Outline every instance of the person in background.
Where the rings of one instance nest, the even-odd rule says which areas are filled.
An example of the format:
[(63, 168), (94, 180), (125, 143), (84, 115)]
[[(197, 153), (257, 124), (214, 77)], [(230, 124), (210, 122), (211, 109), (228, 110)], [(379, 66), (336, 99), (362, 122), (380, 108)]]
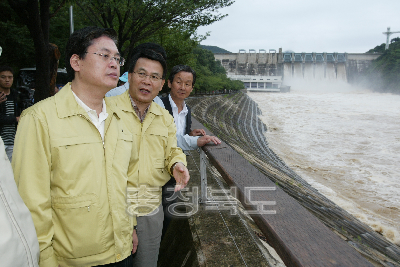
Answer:
[(35, 86), (36, 88), (35, 82), (31, 82), (29, 86), (29, 88), (26, 93), (27, 93), (26, 97), (24, 98), (29, 99), (28, 104), (27, 102), (25, 106), (24, 109), (31, 106), (36, 102), (34, 102)]
[[(120, 81), (125, 83), (124, 84), (113, 89), (108, 92), (107, 91), (106, 97), (116, 96), (121, 94), (128, 90), (129, 89), (128, 72), (125, 72), (122, 76), (121, 74)], [(158, 53), (166, 60), (167, 60), (167, 56), (165, 51), (164, 49), (160, 50), (159, 49), (159, 45), (154, 43), (148, 42), (149, 43), (144, 43), (137, 46), (132, 50), (132, 55), (136, 54), (140, 49), (150, 49)], [(153, 100), (156, 104), (162, 105), (162, 102), (160, 98), (161, 97), (155, 96)]]
[(0, 241), (0, 252), (1, 266), (6, 267), (23, 266), (38, 267), (39, 257), (39, 245), (31, 215), (28, 209), (19, 195), (17, 187), (14, 178), (11, 165), (5, 152), (4, 143), (0, 137), (0, 196), (0, 211), (1, 228)]
[(161, 187), (169, 180), (171, 175), (175, 178), (176, 182), (175, 192), (185, 187), (189, 179), (189, 174), (186, 166), (186, 157), (181, 149), (177, 147), (176, 134), (176, 127), (171, 115), (152, 100), (161, 90), (165, 81), (166, 61), (164, 57), (165, 51), (161, 46), (153, 44), (152, 48), (144, 47), (138, 48), (131, 59), (128, 76), (129, 90), (121, 95), (110, 98), (115, 104), (123, 110), (121, 120), (127, 122), (134, 134), (134, 143), (137, 148), (138, 163), (135, 167), (135, 172), (129, 176), (129, 189), (132, 193), (132, 200), (137, 219), (138, 248), (134, 258), (133, 267), (156, 267), (163, 225), (163, 211), (161, 203)]
[(23, 112), (17, 131), (14, 154), (12, 163), (15, 179), (20, 195), (31, 212), (40, 245), (40, 266), (106, 266), (119, 267), (132, 266), (132, 252), (136, 252), (137, 242), (136, 231), (132, 231), (137, 220), (126, 213), (126, 197), (128, 174), (135, 165), (137, 147), (133, 147), (133, 134), (120, 118), (121, 110), (109, 105), (108, 99), (104, 98), (106, 92), (117, 85), (120, 69), (125, 63), (117, 48), (117, 36), (114, 30), (95, 27), (87, 27), (76, 31), (71, 35), (66, 46), (66, 69), (71, 82), (65, 85), (59, 93), (37, 103)]
[(105, 96), (107, 97), (119, 95), (123, 93), (129, 89), (128, 76), (128, 72), (125, 72), (124, 74), (120, 76), (119, 81), (123, 83), (119, 86), (113, 89), (108, 92), (107, 92)]
[[(221, 142), (217, 137), (206, 135), (204, 129), (197, 129), (191, 130), (191, 112), (189, 107), (185, 104), (185, 100), (191, 93), (196, 80), (196, 73), (190, 66), (184, 65), (178, 65), (173, 67), (168, 79), (168, 86), (171, 90), (168, 96), (161, 98), (163, 103), (162, 107), (168, 110), (173, 117), (177, 128), (177, 145), (183, 150), (193, 150), (203, 146), (211, 142), (216, 145), (220, 144)], [(174, 202), (166, 200), (172, 196), (175, 185), (175, 181), (172, 177), (163, 188), (163, 200), (164, 217), (163, 228), (163, 237), (173, 216), (168, 210), (168, 206)]]
[(185, 99), (189, 96), (193, 89), (196, 79), (196, 73), (190, 66), (184, 65), (178, 65), (173, 67), (168, 79), (168, 86), (171, 90), (169, 95), (161, 99), (163, 104), (161, 106), (168, 110), (169, 112), (174, 118), (175, 123), (177, 127), (177, 138), (178, 146), (183, 150), (193, 150), (203, 146), (206, 144), (211, 142), (217, 145), (222, 142), (215, 136), (208, 136), (203, 129), (197, 129), (191, 130), (191, 112), (189, 107), (185, 103)]
[(11, 67), (7, 66), (0, 66), (0, 98), (4, 100), (0, 104), (0, 136), (3, 140), (5, 145), (5, 150), (8, 157), (11, 162), (12, 158), (13, 150), (17, 126), (20, 118), (21, 108), (20, 102), (19, 95), (17, 90), (11, 88), (13, 83), (13, 72)]
[(128, 72), (125, 72), (124, 74), (120, 76), (118, 84), (118, 86), (123, 86), (128, 80)]

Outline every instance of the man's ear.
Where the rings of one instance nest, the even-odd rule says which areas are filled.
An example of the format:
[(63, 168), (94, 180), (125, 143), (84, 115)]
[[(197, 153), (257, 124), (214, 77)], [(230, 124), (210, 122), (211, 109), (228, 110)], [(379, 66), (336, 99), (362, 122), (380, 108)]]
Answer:
[[(160, 89), (159, 92), (161, 91), (165, 83), (165, 79), (163, 79), (161, 83)], [(168, 80), (168, 82), (169, 82), (169, 81)]]
[(81, 67), (80, 65), (81, 61), (80, 57), (76, 54), (73, 54), (70, 59), (70, 64), (73, 70), (74, 68), (74, 71), (80, 71), (80, 67)]
[(172, 87), (172, 84), (168, 78), (168, 86), (171, 90)]

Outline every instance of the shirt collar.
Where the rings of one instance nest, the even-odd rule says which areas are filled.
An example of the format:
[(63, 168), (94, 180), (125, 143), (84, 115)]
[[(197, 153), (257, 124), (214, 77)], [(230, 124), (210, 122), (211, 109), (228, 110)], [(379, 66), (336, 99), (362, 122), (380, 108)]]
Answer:
[[(86, 105), (71, 89), (73, 95), (75, 98), (78, 104), (88, 113), (92, 113), (92, 111), (96, 112), (97, 115), (97, 112)], [(106, 114), (106, 104), (104, 99), (103, 97), (102, 104), (102, 110), (99, 116), (99, 118), (101, 114)]]
[(151, 105), (151, 102), (146, 108), (143, 113), (144, 114), (141, 114), (139, 109), (136, 104), (133, 100), (131, 96), (130, 95), (129, 93), (129, 97), (133, 108), (141, 122), (143, 122)]
[[(174, 109), (178, 110), (178, 108), (174, 101), (173, 100), (170, 94), (168, 95), (172, 110), (173, 109), (174, 111)], [(182, 111), (178, 114), (187, 114), (188, 112), (187, 106), (186, 105), (184, 101), (183, 103), (183, 107)]]

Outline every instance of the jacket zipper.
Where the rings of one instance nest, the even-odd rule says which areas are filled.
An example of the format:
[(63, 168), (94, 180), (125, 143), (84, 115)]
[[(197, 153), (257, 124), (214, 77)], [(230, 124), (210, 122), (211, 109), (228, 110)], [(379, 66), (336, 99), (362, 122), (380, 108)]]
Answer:
[[(103, 138), (102, 138), (100, 133), (96, 126), (93, 123), (93, 122), (84, 115), (83, 114), (79, 114), (79, 116), (84, 118), (85, 119), (92, 125), (93, 125), (93, 128), (94, 126), (96, 130), (99, 135), (102, 142), (103, 148), (103, 152), (104, 158), (105, 160), (105, 142), (103, 140)], [(88, 210), (89, 213), (90, 211), (90, 206), (91, 205), (87, 206)], [(105, 129), (104, 130), (105, 132)], [(105, 133), (104, 134), (105, 136)]]
[(14, 227), (17, 231), (21, 241), (22, 242), (25, 249), (27, 255), (28, 261), (29, 266), (34, 266), (34, 262), (31, 250), (29, 246), (25, 236), (22, 232), (20, 227), (17, 222), (13, 213), (5, 196), (2, 186), (0, 184), (0, 195), (4, 204), (8, 214), (11, 219), (12, 223)]
[[(101, 140), (102, 140), (103, 149), (104, 153), (104, 157), (105, 155), (105, 142), (103, 140), (99, 131), (90, 119), (88, 119), (85, 115), (81, 114), (79, 114), (79, 116), (84, 118), (85, 119), (92, 125), (93, 125), (93, 128), (94, 126), (96, 130), (99, 135)], [(104, 134), (105, 136), (105, 133)]]

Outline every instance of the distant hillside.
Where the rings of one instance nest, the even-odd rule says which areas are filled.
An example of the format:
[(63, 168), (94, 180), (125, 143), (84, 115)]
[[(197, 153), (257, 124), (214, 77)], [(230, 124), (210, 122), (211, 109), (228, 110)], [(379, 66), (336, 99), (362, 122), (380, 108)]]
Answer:
[(382, 44), (368, 51), (369, 53), (374, 52), (383, 52), (381, 56), (375, 60), (369, 68), (365, 70), (365, 75), (368, 85), (375, 90), (380, 90), (378, 91), (400, 94), (400, 38), (398, 37), (392, 39), (388, 49), (385, 51), (385, 44)]
[(215, 54), (216, 53), (233, 53), (222, 48), (215, 46), (200, 45), (198, 46), (204, 49), (209, 50)]

